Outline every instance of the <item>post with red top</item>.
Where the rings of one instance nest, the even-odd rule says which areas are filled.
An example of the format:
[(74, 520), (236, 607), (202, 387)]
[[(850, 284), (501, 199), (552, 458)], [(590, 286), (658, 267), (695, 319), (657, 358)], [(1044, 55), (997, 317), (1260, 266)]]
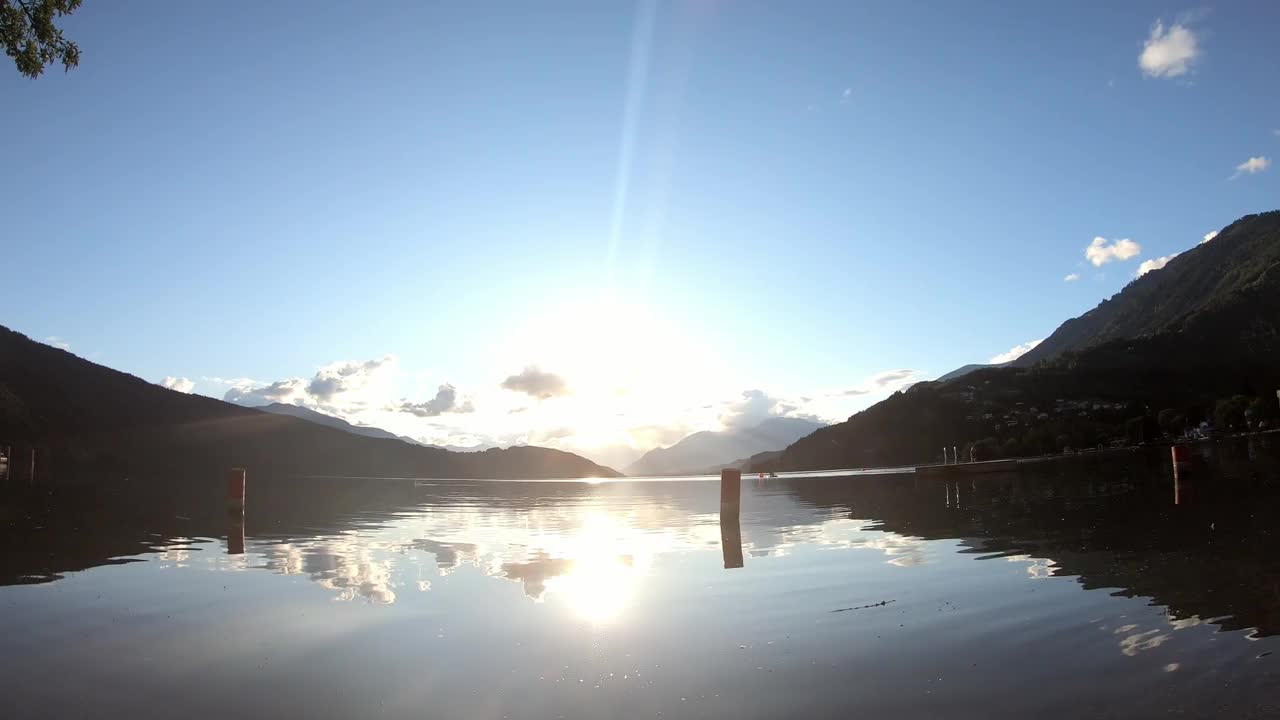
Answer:
[(227, 506), (229, 510), (238, 510), (243, 511), (245, 506), (246, 472), (243, 468), (232, 468), (229, 473), (227, 483)]
[(724, 567), (727, 569), (743, 567), (743, 557), (740, 524), (741, 482), (741, 471), (736, 469), (723, 469), (721, 475), (721, 491), (720, 524)]

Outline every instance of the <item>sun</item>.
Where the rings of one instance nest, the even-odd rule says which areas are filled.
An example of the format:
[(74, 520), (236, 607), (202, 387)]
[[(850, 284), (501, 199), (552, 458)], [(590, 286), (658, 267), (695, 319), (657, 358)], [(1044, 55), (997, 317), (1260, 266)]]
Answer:
[(517, 358), (510, 370), (532, 365), (565, 378), (567, 394), (539, 401), (522, 420), (535, 421), (542, 431), (570, 430), (575, 447), (603, 447), (636, 442), (629, 432), (636, 427), (671, 425), (676, 412), (708, 402), (707, 398), (735, 396), (738, 383), (731, 376), (732, 366), (720, 352), (682, 326), (679, 315), (657, 307), (624, 301), (604, 295), (582, 294), (529, 314), (515, 333), (501, 356)]

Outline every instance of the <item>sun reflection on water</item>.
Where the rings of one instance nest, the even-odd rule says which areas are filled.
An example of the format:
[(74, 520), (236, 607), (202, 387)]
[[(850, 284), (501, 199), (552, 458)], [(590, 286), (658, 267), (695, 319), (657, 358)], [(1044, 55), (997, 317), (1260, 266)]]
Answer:
[[(607, 486), (589, 496), (569, 502), (550, 502), (540, 497), (524, 507), (496, 509), (472, 502), (460, 502), (397, 513), (392, 521), (366, 524), (329, 536), (251, 539), (248, 555), (235, 555), (238, 570), (252, 567), (289, 575), (307, 576), (336, 600), (388, 605), (407, 598), (403, 590), (413, 589), (430, 596), (449, 584), (447, 578), (460, 568), (471, 568), (488, 576), (520, 584), (526, 597), (593, 626), (618, 624), (635, 611), (646, 582), (663, 556), (721, 549), (725, 543), (719, 513), (690, 511), (668, 502), (637, 502)], [(933, 558), (924, 539), (878, 530), (872, 522), (835, 514), (810, 524), (783, 524), (770, 528), (751, 527), (735, 540), (740, 552), (754, 558), (783, 557), (799, 546), (832, 549), (863, 549), (883, 552), (890, 564), (907, 567), (929, 563)], [(164, 557), (172, 566), (183, 567), (192, 562), (183, 545), (176, 545)], [(219, 563), (202, 563), (213, 569), (232, 569), (218, 557)]]
[(562, 575), (548, 579), (546, 585), (552, 595), (562, 597), (578, 616), (594, 624), (607, 624), (615, 621), (621, 616), (633, 597), (653, 554), (662, 549), (654, 546), (654, 538), (641, 533), (616, 516), (602, 511), (593, 511), (584, 517), (582, 525), (577, 531), (564, 538), (563, 554), (573, 559), (567, 572)]

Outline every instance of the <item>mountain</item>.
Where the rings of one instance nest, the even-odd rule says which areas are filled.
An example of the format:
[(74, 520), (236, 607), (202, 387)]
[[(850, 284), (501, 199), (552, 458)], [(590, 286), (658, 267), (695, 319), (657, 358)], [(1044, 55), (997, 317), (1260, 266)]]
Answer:
[(387, 439), (396, 439), (407, 443), (457, 452), (476, 452), (486, 450), (497, 446), (485, 444), (473, 446), (439, 445), (424, 443), (406, 436), (400, 436), (376, 427), (352, 424), (342, 419), (300, 406), (282, 403), (273, 403), (263, 406), (255, 406), (256, 409), (276, 414), (287, 415), (362, 436)]
[(991, 364), (968, 364), (947, 373), (937, 378), (934, 382), (943, 382), (957, 378), (968, 374), (974, 371), (981, 369), (996, 366)]
[(783, 455), (783, 449), (758, 453), (746, 458), (741, 458), (725, 463), (720, 463), (707, 467), (690, 474), (699, 475), (717, 475), (724, 469), (737, 469), (746, 471), (756, 465), (763, 465), (775, 462)]
[(1239, 429), (1245, 423), (1240, 413), (1247, 405), (1253, 421), (1280, 422), (1276, 391), (1280, 386), (1280, 223), (1280, 211), (1236, 220), (1214, 239), (1174, 258), (1162, 269), (1147, 273), (1090, 312), (1067, 322), (1030, 353), (1008, 365), (976, 369), (950, 380), (919, 383), (839, 423), (819, 430), (787, 447), (779, 458), (751, 463), (751, 470), (804, 470), (906, 465), (941, 461), (943, 447), (955, 448), (964, 460), (972, 447), (977, 458), (1035, 455), (1113, 443), (1128, 444), (1149, 441), (1162, 431), (1174, 436), (1204, 420)]
[(256, 409), (271, 413), (292, 416), (300, 419), (334, 428), (347, 432), (368, 437), (398, 440), (414, 444), (422, 444), (410, 438), (396, 435), (388, 431), (379, 428), (352, 424), (342, 419), (309, 409), (301, 406), (276, 402), (263, 406), (257, 406)]
[(1280, 349), (1280, 324), (1277, 320), (1280, 303), (1280, 210), (1240, 218), (1222, 230), (1216, 237), (1174, 257), (1162, 269), (1151, 271), (1129, 283), (1122, 291), (1081, 316), (1067, 321), (1036, 347), (1012, 363), (1024, 367), (1117, 340), (1129, 340), (1165, 334), (1182, 335), (1193, 338), (1216, 337), (1235, 345), (1246, 343), (1253, 354)]
[(712, 468), (727, 467), (738, 459), (764, 452), (779, 450), (822, 427), (822, 423), (796, 418), (772, 417), (755, 426), (716, 432), (704, 431), (692, 434), (670, 447), (651, 450), (626, 468), (626, 473), (631, 476), (675, 475), (700, 473)]
[(221, 476), (230, 467), (241, 466), (256, 474), (388, 477), (520, 478), (582, 477), (615, 477), (619, 473), (567, 452), (535, 447), (518, 447), (461, 453), (409, 444), (397, 439), (369, 437), (290, 416), (247, 408), (197, 395), (186, 395), (93, 363), (0, 326), (0, 441), (40, 447), (40, 468), (54, 475), (93, 468), (126, 473), (131, 477)]
[(1029, 368), (1005, 367), (983, 369), (949, 382), (921, 382), (839, 423), (821, 429), (787, 447), (778, 459), (751, 463), (747, 470), (808, 470), (899, 466), (941, 462), (943, 447), (954, 448), (960, 458), (984, 459), (1061, 453), (1065, 448), (1092, 448), (1117, 442), (1127, 445), (1158, 439), (1157, 426), (1173, 436), (1208, 419), (1224, 430), (1231, 423), (1222, 419), (1233, 401), (1252, 408), (1254, 420), (1265, 420), (1274, 428), (1280, 417), (1275, 392), (1280, 386), (1280, 367), (1220, 356), (1223, 349), (1189, 344), (1170, 334), (1153, 338), (1111, 343)]

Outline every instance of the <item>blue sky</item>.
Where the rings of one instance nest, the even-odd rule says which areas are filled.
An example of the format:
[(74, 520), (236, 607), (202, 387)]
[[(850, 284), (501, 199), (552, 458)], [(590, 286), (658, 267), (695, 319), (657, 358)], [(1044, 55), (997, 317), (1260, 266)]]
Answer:
[[(0, 71), (6, 281), (0, 285), (0, 323), (147, 379), (188, 378), (198, 393), (261, 400), (261, 386), (288, 380), (273, 396), (439, 442), (535, 442), (575, 449), (615, 463), (685, 432), (779, 412), (841, 419), (909, 379), (931, 377), (1037, 339), (1122, 288), (1142, 263), (1187, 249), (1238, 216), (1279, 206), (1280, 96), (1275, 94), (1280, 6), (1265, 2), (1202, 7), (1160, 3), (784, 3), (699, 0), (682, 2), (387, 3), (372, 11), (347, 3), (88, 3), (64, 24), (83, 52), (81, 66), (66, 75), (57, 67), (35, 81)], [(1084, 253), (1095, 237), (1132, 240), (1141, 251), (1094, 266)]]

